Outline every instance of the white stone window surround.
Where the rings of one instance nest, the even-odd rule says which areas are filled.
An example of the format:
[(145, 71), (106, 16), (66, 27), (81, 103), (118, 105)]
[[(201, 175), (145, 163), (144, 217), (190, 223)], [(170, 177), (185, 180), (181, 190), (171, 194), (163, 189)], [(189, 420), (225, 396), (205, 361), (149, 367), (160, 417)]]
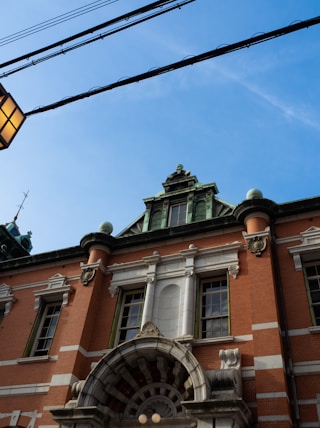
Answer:
[[(305, 263), (316, 259), (320, 260), (320, 228), (318, 227), (312, 226), (305, 231), (300, 233), (302, 244), (291, 247), (288, 247), (288, 252), (292, 255), (296, 271), (302, 271)], [(312, 326), (308, 328), (310, 333), (320, 333), (320, 326)]]
[[(193, 338), (193, 331), (195, 312), (196, 281), (194, 275), (202, 275), (213, 274), (218, 271), (228, 271), (235, 279), (239, 271), (239, 260), (238, 253), (242, 246), (241, 242), (235, 242), (228, 244), (203, 249), (199, 249), (191, 243), (188, 249), (169, 255), (161, 256), (156, 250), (153, 255), (136, 261), (111, 265), (106, 268), (113, 274), (109, 291), (113, 297), (120, 287), (126, 290), (137, 288), (142, 284), (147, 284), (147, 288), (142, 319), (142, 325), (148, 321), (154, 322), (163, 334), (171, 338), (187, 337)], [(171, 304), (166, 310), (166, 321), (164, 315), (159, 313), (164, 304), (161, 299), (165, 300)]]
[(16, 300), (15, 296), (12, 293), (12, 288), (8, 285), (4, 283), (0, 285), (0, 311), (3, 311), (3, 315), (5, 316), (9, 314), (13, 305), (13, 304)]
[(62, 302), (62, 307), (67, 306), (70, 294), (73, 292), (73, 286), (66, 284), (66, 277), (58, 273), (48, 279), (48, 284), (47, 288), (40, 290), (34, 291), (35, 299), (35, 303), (34, 307), (35, 311), (38, 311), (40, 306), (42, 300), (43, 302), (49, 303), (61, 300)]
[[(41, 290), (34, 291), (35, 300), (34, 309), (35, 311), (39, 311), (42, 303), (45, 304), (61, 301), (61, 306), (62, 308), (68, 304), (70, 294), (74, 291), (73, 286), (66, 284), (67, 280), (65, 276), (58, 273), (48, 279), (48, 284), (46, 288)], [(29, 356), (21, 358), (17, 360), (18, 364), (23, 364), (33, 362), (42, 362), (51, 361), (52, 359), (49, 355), (41, 356), (33, 356), (32, 352), (34, 347), (33, 345)], [(32, 340), (34, 345), (39, 334), (39, 331), (41, 327), (41, 321), (39, 327), (35, 335)]]

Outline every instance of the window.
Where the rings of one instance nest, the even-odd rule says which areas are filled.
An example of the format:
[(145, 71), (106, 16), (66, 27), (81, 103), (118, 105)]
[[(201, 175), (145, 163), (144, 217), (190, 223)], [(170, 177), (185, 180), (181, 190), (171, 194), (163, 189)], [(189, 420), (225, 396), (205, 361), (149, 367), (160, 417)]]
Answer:
[(154, 230), (162, 228), (161, 227), (162, 214), (161, 210), (156, 210), (152, 215), (150, 225), (150, 230)]
[(320, 326), (320, 261), (315, 263), (305, 265), (305, 271), (307, 284), (308, 288), (309, 300), (311, 308), (311, 313), (314, 326), (315, 325)]
[(170, 210), (169, 219), (169, 226), (176, 226), (186, 224), (187, 212), (187, 203), (180, 203), (182, 204), (178, 204), (171, 206)]
[(50, 349), (54, 335), (61, 311), (62, 306), (62, 302), (54, 302), (52, 303), (44, 303), (40, 309), (38, 316), (35, 323), (30, 342), (32, 346), (30, 353), (27, 353), (31, 356), (44, 356), (49, 354)]
[(5, 311), (4, 307), (1, 307), (0, 305), (0, 326), (3, 320)]
[(144, 298), (144, 290), (134, 290), (136, 291), (124, 292), (123, 298), (120, 317), (119, 328), (119, 338), (118, 343), (123, 343), (123, 342), (134, 338), (139, 331), (141, 322), (143, 306)]
[(194, 221), (198, 221), (205, 220), (206, 218), (206, 205), (205, 201), (201, 200), (196, 203), (194, 213)]
[(200, 337), (204, 339), (228, 336), (229, 332), (229, 316), (228, 293), (228, 283), (226, 275), (207, 279), (201, 281), (201, 327)]

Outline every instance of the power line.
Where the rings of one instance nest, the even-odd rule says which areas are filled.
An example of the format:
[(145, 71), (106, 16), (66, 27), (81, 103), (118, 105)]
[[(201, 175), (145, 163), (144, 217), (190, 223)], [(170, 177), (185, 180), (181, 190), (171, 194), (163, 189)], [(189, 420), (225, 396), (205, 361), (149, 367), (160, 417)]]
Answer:
[[(122, 21), (130, 19), (141, 14), (146, 13), (157, 8), (173, 3), (177, 3), (177, 0), (159, 0), (125, 14), (83, 31), (76, 34), (72, 36), (65, 38), (54, 43), (41, 48), (5, 62), (0, 65), (0, 69), (24, 60), (28, 60), (33, 57), (37, 55), (70, 42), (94, 32), (99, 31), (99, 30), (118, 23)], [(195, 1), (196, 0), (188, 0), (187, 3)], [(182, 5), (183, 1), (176, 6)]]
[(68, 21), (77, 17), (85, 14), (113, 3), (120, 0), (106, 0), (102, 2), (102, 0), (96, 0), (96, 1), (70, 11), (35, 25), (19, 31), (12, 34), (6, 37), (0, 38), (0, 46), (3, 46), (9, 44), (26, 37), (62, 23)]
[[(43, 62), (56, 57), (63, 54), (64, 55), (69, 52), (76, 49), (100, 40), (104, 38), (112, 35), (129, 28), (166, 13), (175, 9), (180, 8), (196, 0), (184, 0), (176, 4), (171, 5), (173, 6), (162, 7), (160, 11), (151, 13), (145, 17), (137, 19), (128, 24), (124, 24), (114, 29), (100, 34), (96, 36), (85, 40), (76, 44), (72, 45), (50, 54), (31, 61), (26, 64), (22, 65), (10, 70), (5, 72), (0, 75), (0, 79), (21, 71), (25, 69)], [(0, 68), (2, 68), (3, 64), (0, 64)], [(122, 17), (116, 19), (120, 19), (123, 20)]]
[(142, 73), (107, 85), (90, 91), (66, 98), (62, 100), (33, 110), (25, 113), (28, 116), (54, 109), (58, 108), (76, 101), (123, 86), (138, 82), (194, 64), (239, 50), (250, 47), (281, 36), (306, 28), (316, 25), (320, 23), (320, 16), (296, 23), (273, 31), (262, 34), (222, 47), (191, 57), (185, 59), (181, 61), (177, 62)]

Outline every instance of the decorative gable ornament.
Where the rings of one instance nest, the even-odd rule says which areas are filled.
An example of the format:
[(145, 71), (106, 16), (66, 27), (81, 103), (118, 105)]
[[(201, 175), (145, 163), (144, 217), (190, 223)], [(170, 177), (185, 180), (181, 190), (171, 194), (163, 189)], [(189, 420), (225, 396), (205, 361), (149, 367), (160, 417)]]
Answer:
[(2, 305), (3, 308), (4, 306), (4, 314), (5, 316), (9, 314), (11, 310), (13, 304), (16, 300), (15, 296), (12, 294), (12, 290), (11, 287), (6, 284), (3, 283), (0, 287), (0, 309)]

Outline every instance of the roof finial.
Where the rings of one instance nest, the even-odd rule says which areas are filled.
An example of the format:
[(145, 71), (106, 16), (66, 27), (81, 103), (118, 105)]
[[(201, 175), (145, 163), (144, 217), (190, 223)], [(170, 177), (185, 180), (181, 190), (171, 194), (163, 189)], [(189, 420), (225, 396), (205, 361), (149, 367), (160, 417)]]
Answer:
[(24, 197), (21, 204), (17, 207), (19, 207), (17, 212), (13, 220), (14, 224), (15, 223), (21, 210), (23, 207), (25, 201), (28, 196), (29, 192), (29, 189), (27, 192), (23, 192), (24, 196)]

